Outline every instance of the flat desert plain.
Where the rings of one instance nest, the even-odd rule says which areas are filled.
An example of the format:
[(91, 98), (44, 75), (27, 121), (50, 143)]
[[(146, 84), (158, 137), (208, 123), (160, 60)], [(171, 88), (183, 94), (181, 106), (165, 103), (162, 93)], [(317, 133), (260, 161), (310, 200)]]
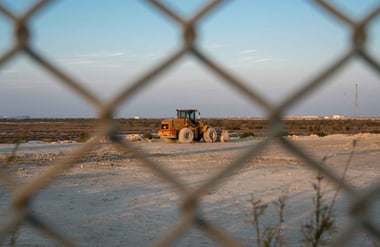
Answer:
[[(44, 187), (33, 197), (30, 205), (32, 213), (53, 229), (61, 233), (78, 246), (148, 246), (159, 240), (181, 220), (182, 194), (168, 182), (157, 176), (130, 152), (117, 150), (113, 145), (102, 143), (82, 156), (74, 165)], [(285, 246), (301, 246), (302, 234), (301, 225), (309, 223), (314, 214), (315, 208), (313, 201), (316, 195), (313, 184), (317, 182), (318, 171), (311, 168), (300, 158), (288, 150), (279, 141), (273, 140), (264, 149), (248, 158), (214, 187), (210, 189), (201, 197), (199, 207), (200, 214), (205, 220), (246, 246), (256, 246), (256, 233), (252, 222), (252, 197), (268, 204), (266, 211), (259, 219), (261, 232), (268, 226), (275, 226), (278, 221), (278, 210), (274, 202), (287, 190), (287, 196), (281, 235)], [(238, 160), (249, 148), (262, 142), (264, 138), (249, 138), (225, 143), (199, 143), (183, 144), (159, 142), (141, 141), (129, 143), (144, 153), (144, 157), (154, 162), (184, 184), (189, 190), (197, 188), (234, 161)], [(360, 134), (357, 135), (334, 135), (323, 137), (310, 136), (304, 137), (284, 137), (300, 146), (315, 159), (323, 162), (323, 167), (332, 171), (340, 178), (349, 164), (344, 180), (360, 195), (380, 181), (380, 135)], [(4, 172), (17, 180), (16, 186), (28, 184), (31, 180), (84, 144), (58, 144), (30, 143), (21, 145), (16, 152), (16, 159), (5, 166), (6, 157), (12, 152), (13, 145), (0, 144), (0, 155)], [(15, 246), (60, 246), (57, 242), (25, 222), (14, 235)], [(352, 197), (342, 189), (334, 206), (334, 215), (335, 231), (329, 238), (337, 236), (351, 224)], [(221, 246), (199, 228), (193, 226), (179, 236), (172, 246)], [(0, 184), (0, 230), (12, 219), (12, 192), (15, 188), (7, 184), (3, 178)], [(356, 234), (350, 234), (348, 246), (376, 246), (379, 242), (379, 236), (375, 237), (356, 222)], [(367, 198), (369, 219), (380, 230), (380, 194)], [(338, 186), (325, 176), (322, 180), (323, 199), (325, 204), (330, 205)], [(2, 245), (8, 245), (12, 240), (10, 236), (2, 240)]]

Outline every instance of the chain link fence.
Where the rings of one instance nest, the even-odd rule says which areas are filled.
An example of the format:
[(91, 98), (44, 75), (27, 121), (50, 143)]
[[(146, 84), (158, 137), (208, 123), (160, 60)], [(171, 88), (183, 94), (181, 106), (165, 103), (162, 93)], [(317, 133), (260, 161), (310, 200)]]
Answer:
[[(56, 2), (48, 0), (41, 0), (28, 9), (24, 14), (16, 15), (0, 2), (0, 14), (13, 23), (14, 31), (14, 45), (0, 57), (0, 69), (20, 54), (28, 57), (43, 70), (52, 75), (80, 96), (88, 101), (98, 111), (98, 138), (105, 135), (109, 137), (121, 150), (132, 152), (150, 172), (175, 188), (183, 199), (180, 206), (182, 217), (167, 233), (154, 243), (155, 246), (169, 246), (187, 230), (195, 226), (203, 231), (207, 236), (223, 246), (240, 246), (241, 244), (226, 234), (216, 225), (209, 222), (200, 214), (199, 209), (201, 199), (210, 189), (220, 184), (222, 180), (241, 167), (245, 161), (265, 149), (271, 140), (276, 139), (290, 152), (303, 159), (310, 168), (317, 170), (334, 183), (338, 184), (342, 182), (338, 175), (325, 166), (321, 166), (319, 161), (314, 159), (301, 147), (287, 139), (281, 137), (283, 133), (283, 118), (286, 110), (299, 103), (303, 97), (322, 85), (339, 70), (344, 69), (348, 62), (354, 59), (360, 59), (377, 73), (380, 73), (380, 63), (366, 50), (368, 27), (372, 21), (380, 15), (380, 5), (373, 9), (361, 20), (355, 20), (338, 8), (323, 0), (310, 1), (311, 4), (332, 16), (338, 22), (342, 22), (351, 29), (351, 47), (325, 70), (314, 78), (304, 82), (302, 86), (279, 104), (274, 104), (261, 95), (246, 86), (247, 84), (225, 70), (222, 66), (198, 49), (197, 42), (197, 27), (201, 25), (205, 17), (226, 1), (214, 0), (209, 2), (189, 19), (185, 19), (168, 6), (157, 0), (146, 1), (146, 5), (154, 6), (162, 17), (169, 18), (181, 28), (183, 34), (181, 47), (168, 56), (151, 70), (147, 71), (108, 101), (103, 101), (87, 90), (77, 81), (57, 67), (33, 48), (30, 42), (31, 32), (29, 28), (30, 20), (36, 16), (47, 6)], [(242, 95), (248, 97), (252, 104), (261, 106), (270, 122), (270, 130), (267, 136), (257, 144), (253, 145), (239, 157), (221, 171), (213, 175), (205, 182), (194, 189), (190, 190), (172, 174), (157, 164), (129, 143), (121, 142), (113, 136), (117, 129), (117, 125), (112, 117), (120, 105), (125, 103), (135, 94), (155, 82), (155, 78), (175, 64), (185, 55), (191, 55), (203, 66), (220, 77)], [(11, 175), (0, 169), (0, 178), (14, 185), (12, 207), (12, 219), (5, 224), (0, 226), (0, 241), (20, 227), (22, 223), (27, 223), (44, 232), (55, 241), (65, 246), (75, 246), (72, 242), (48, 225), (44, 224), (30, 209), (30, 203), (38, 191), (45, 185), (58, 177), (64, 171), (70, 168), (81, 155), (94, 147), (96, 142), (88, 142), (74, 151), (73, 155), (57, 162), (42, 173), (34, 177), (27, 184), (17, 185)], [(351, 198), (351, 207), (363, 209), (354, 211), (340, 235), (334, 240), (333, 246), (344, 246), (349, 239), (351, 234), (358, 228), (364, 229), (375, 238), (380, 240), (380, 228), (371, 221), (373, 217), (366, 212), (367, 205), (371, 204), (380, 193), (380, 183), (371, 186), (359, 194), (349, 182), (343, 182), (340, 186)], [(235, 4), (232, 0), (228, 4)]]

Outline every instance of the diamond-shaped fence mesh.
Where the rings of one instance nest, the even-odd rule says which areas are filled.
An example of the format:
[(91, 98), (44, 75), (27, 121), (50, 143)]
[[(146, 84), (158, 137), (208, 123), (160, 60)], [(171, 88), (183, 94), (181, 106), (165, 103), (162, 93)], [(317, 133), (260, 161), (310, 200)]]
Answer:
[[(88, 101), (98, 113), (98, 136), (108, 136), (121, 152), (130, 152), (145, 167), (147, 172), (175, 188), (181, 199), (178, 204), (181, 216), (164, 235), (154, 241), (154, 246), (169, 246), (179, 239), (183, 233), (192, 228), (198, 228), (208, 237), (222, 246), (238, 246), (242, 245), (234, 237), (227, 234), (217, 225), (208, 221), (200, 211), (201, 200), (208, 191), (221, 183), (241, 167), (247, 159), (248, 160), (267, 148), (270, 142), (275, 139), (287, 150), (303, 160), (313, 170), (318, 171), (332, 182), (340, 186), (343, 191), (350, 196), (351, 207), (363, 209), (354, 211), (342, 231), (333, 242), (333, 246), (341, 246), (350, 240), (349, 236), (359, 228), (364, 230), (375, 239), (380, 240), (380, 228), (371, 221), (379, 215), (370, 215), (364, 206), (372, 203), (380, 193), (380, 184), (372, 184), (365, 191), (358, 194), (349, 181), (342, 181), (338, 175), (306, 152), (303, 148), (283, 137), (283, 120), (285, 112), (291, 107), (298, 104), (304, 96), (323, 84), (339, 70), (344, 70), (349, 61), (356, 59), (361, 60), (376, 73), (380, 73), (380, 65), (367, 49), (368, 27), (374, 19), (380, 15), (380, 5), (373, 9), (362, 19), (357, 21), (326, 1), (317, 0), (310, 3), (349, 27), (351, 31), (351, 47), (324, 71), (303, 84), (288, 97), (278, 104), (274, 104), (263, 96), (245, 85), (248, 85), (236, 77), (199, 49), (197, 45), (197, 31), (206, 16), (222, 7), (223, 0), (210, 1), (189, 19), (182, 17), (167, 5), (157, 0), (146, 1), (146, 4), (157, 9), (157, 13), (164, 18), (168, 18), (182, 29), (182, 45), (153, 68), (144, 72), (138, 79), (132, 81), (109, 100), (103, 100), (86, 90), (81, 83), (64, 72), (32, 47), (29, 38), (32, 33), (29, 28), (30, 20), (37, 15), (47, 6), (55, 3), (55, 1), (43, 0), (33, 5), (23, 14), (17, 15), (0, 3), (0, 14), (14, 25), (14, 44), (0, 56), (0, 69), (19, 55), (26, 56), (43, 71), (52, 75), (78, 95)], [(224, 83), (228, 84), (243, 96), (248, 98), (255, 106), (260, 106), (269, 120), (269, 134), (259, 142), (253, 144), (236, 159), (216, 174), (211, 175), (207, 180), (190, 189), (173, 174), (149, 158), (144, 152), (125, 142), (121, 142), (113, 136), (118, 130), (113, 118), (114, 113), (136, 93), (155, 83), (156, 77), (166, 71), (186, 55), (190, 55), (203, 67), (224, 79)], [(95, 147), (96, 141), (82, 145), (71, 155), (51, 164), (48, 168), (24, 184), (16, 184), (13, 176), (4, 169), (0, 171), (0, 178), (10, 185), (12, 197), (10, 221), (0, 224), (0, 242), (23, 225), (28, 224), (44, 233), (55, 242), (67, 246), (74, 246), (69, 237), (45, 223), (31, 208), (31, 203), (42, 188), (56, 179), (64, 172), (70, 169), (85, 152)], [(232, 0), (229, 4), (235, 4)]]

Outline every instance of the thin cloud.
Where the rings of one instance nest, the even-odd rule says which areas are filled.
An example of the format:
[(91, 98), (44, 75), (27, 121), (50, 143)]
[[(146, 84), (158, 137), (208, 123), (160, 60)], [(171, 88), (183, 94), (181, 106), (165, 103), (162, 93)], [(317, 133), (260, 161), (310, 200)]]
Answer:
[(67, 62), (66, 63), (66, 64), (71, 65), (84, 65), (95, 64), (98, 62), (94, 60), (72, 60)]
[(237, 59), (236, 59), (233, 65), (237, 67), (242, 67), (253, 66), (256, 64), (264, 63), (268, 63), (276, 61), (275, 59), (267, 57), (268, 58), (255, 58), (251, 56), (243, 56), (245, 57), (241, 57)]
[(241, 50), (240, 53), (243, 54), (251, 54), (256, 52), (256, 49), (247, 49), (245, 50)]
[(211, 50), (225, 48), (226, 46), (227, 45), (216, 43), (212, 44), (206, 44), (205, 46), (206, 48)]
[(252, 57), (242, 57), (237, 60), (240, 62), (244, 62), (253, 61), (254, 58)]
[(189, 61), (185, 62), (181, 65), (184, 67), (192, 67), (196, 65), (197, 64), (193, 61)]
[(124, 52), (116, 52), (108, 54), (109, 57), (117, 57), (126, 55), (126, 53)]
[(263, 58), (261, 59), (253, 60), (253, 63), (260, 63), (272, 61), (274, 60), (271, 58)]
[(15, 70), (9, 69), (1, 70), (0, 68), (0, 73), (5, 74), (13, 74), (18, 72)]
[(80, 54), (76, 55), (64, 60), (63, 62), (68, 65), (94, 65), (103, 64), (106, 60), (108, 64), (110, 59), (111, 60), (118, 57), (122, 57), (122, 56), (126, 55), (126, 52), (120, 51), (111, 52), (105, 51), (101, 51), (99, 52)]
[(158, 52), (140, 53), (119, 51), (111, 52), (105, 52), (101, 51), (101, 52), (78, 54), (61, 60), (64, 64), (69, 65), (77, 65), (97, 67), (99, 66), (106, 67), (117, 67), (124, 66), (128, 64), (130, 65), (135, 64), (139, 64), (156, 59), (162, 57), (162, 53)]
[(99, 58), (116, 57), (118, 57), (126, 55), (126, 52), (120, 51), (116, 52), (98, 52), (83, 54), (78, 55), (78, 57), (82, 57)]
[(163, 55), (162, 54), (161, 52), (149, 52), (151, 53), (139, 54), (141, 55), (136, 54), (136, 57), (153, 58), (157, 58)]

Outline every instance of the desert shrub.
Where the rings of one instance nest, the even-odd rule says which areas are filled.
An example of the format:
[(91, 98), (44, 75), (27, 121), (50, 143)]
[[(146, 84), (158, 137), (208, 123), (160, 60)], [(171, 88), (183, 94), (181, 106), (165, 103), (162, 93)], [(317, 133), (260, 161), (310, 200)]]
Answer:
[(244, 132), (240, 134), (240, 138), (244, 138), (254, 136), (254, 133), (250, 131), (246, 131), (248, 132)]
[(291, 134), (291, 133), (287, 131), (283, 131), (281, 135), (282, 136), (284, 137), (292, 135)]
[[(335, 208), (335, 204), (343, 183), (346, 177), (348, 169), (354, 155), (357, 142), (357, 140), (353, 140), (352, 149), (337, 187), (331, 200), (329, 201), (325, 199), (325, 193), (322, 187), (323, 176), (319, 173), (316, 178), (316, 181), (312, 183), (314, 191), (314, 195), (312, 199), (314, 208), (313, 212), (307, 222), (301, 225), (300, 231), (302, 235), (302, 239), (300, 241), (301, 246), (308, 247), (315, 247), (324, 246), (328, 244), (331, 237), (335, 232), (335, 225), (336, 219)], [(285, 216), (284, 215), (286, 203), (288, 196), (288, 188), (282, 192), (282, 193), (278, 200), (274, 204), (277, 208), (278, 221), (276, 225), (268, 225), (263, 227), (260, 223), (260, 219), (265, 216), (265, 212), (269, 205), (265, 203), (263, 203), (261, 199), (254, 198), (251, 194), (251, 199), (249, 200), (251, 207), (250, 219), (248, 222), (252, 224), (254, 227), (256, 235), (257, 247), (266, 247), (285, 246), (285, 241), (281, 232)], [(326, 155), (321, 162), (324, 163), (328, 160)], [(379, 246), (377, 242), (373, 242), (373, 246)]]
[[(308, 247), (312, 247), (325, 246), (328, 242), (328, 236), (331, 236), (334, 232), (335, 227), (334, 224), (335, 220), (334, 205), (337, 194), (336, 193), (331, 202), (326, 201), (324, 197), (324, 193), (322, 189), (322, 184), (323, 176), (317, 175), (316, 182), (312, 183), (315, 194), (312, 200), (313, 200), (314, 208), (313, 213), (308, 221), (301, 225), (300, 231), (302, 235), (301, 246)], [(251, 206), (251, 210), (248, 222), (253, 226), (256, 236), (256, 247), (267, 247), (286, 246), (284, 236), (282, 236), (282, 230), (285, 217), (285, 210), (289, 188), (285, 188), (276, 202), (273, 203), (277, 210), (277, 223), (263, 226), (261, 223), (266, 211), (270, 205), (251, 195), (249, 202)]]
[(263, 203), (261, 199), (257, 199), (252, 195), (249, 201), (252, 209), (251, 214), (251, 219), (247, 222), (251, 223), (255, 230), (257, 246), (260, 247), (270, 247), (281, 246), (285, 243), (282, 234), (282, 227), (284, 220), (284, 211), (287, 199), (288, 187), (282, 191), (281, 195), (277, 201), (273, 202), (273, 204), (276, 208), (278, 213), (278, 219), (277, 223), (273, 225), (266, 225), (262, 231), (261, 227), (260, 222), (261, 217), (265, 215), (265, 212), (269, 205), (267, 203)]
[(110, 140), (115, 142), (119, 142), (123, 141), (123, 136), (113, 133), (109, 138)]
[(17, 159), (17, 157), (16, 153), (19, 148), (20, 144), (20, 142), (16, 142), (16, 143), (10, 154), (5, 156), (4, 163), (5, 164), (2, 164), (0, 168), (4, 167), (11, 164), (13, 162)]
[(313, 197), (314, 209), (314, 213), (308, 222), (301, 226), (301, 231), (303, 236), (302, 243), (307, 247), (311, 246), (312, 247), (323, 246), (327, 244), (328, 240), (326, 235), (330, 235), (334, 232), (334, 227), (335, 217), (333, 213), (333, 201), (330, 205), (324, 198), (324, 194), (322, 190), (322, 176), (317, 176), (317, 182), (313, 183), (313, 188), (315, 192), (315, 196)]
[(86, 142), (91, 137), (90, 133), (83, 131), (82, 130), (79, 134), (79, 137), (75, 139), (77, 140), (75, 141), (82, 142)]
[(146, 132), (143, 134), (144, 138), (148, 139), (152, 139), (153, 137), (153, 135), (151, 133), (147, 132)]
[(15, 144), (16, 143), (24, 143), (28, 141), (28, 132), (26, 131), (19, 131), (21, 132), (16, 132)]
[[(55, 140), (52, 138), (41, 138), (40, 140), (44, 142), (51, 142)], [(37, 140), (38, 140), (38, 139), (37, 138)]]
[(148, 132), (144, 132), (143, 136), (145, 137), (143, 138), (150, 139), (158, 139), (161, 138), (157, 135), (153, 135), (152, 133)]
[(319, 131), (317, 132), (313, 132), (312, 135), (316, 135), (320, 137), (323, 137), (328, 135), (328, 134), (324, 132)]
[[(234, 130), (240, 130), (241, 128), (241, 122), (237, 120), (224, 120), (223, 122), (223, 126), (219, 126), (221, 127), (225, 128), (223, 129)], [(218, 126), (214, 126), (217, 127), (218, 127)]]
[(14, 142), (14, 140), (10, 139), (7, 139), (1, 143), (8, 144), (13, 144)]

